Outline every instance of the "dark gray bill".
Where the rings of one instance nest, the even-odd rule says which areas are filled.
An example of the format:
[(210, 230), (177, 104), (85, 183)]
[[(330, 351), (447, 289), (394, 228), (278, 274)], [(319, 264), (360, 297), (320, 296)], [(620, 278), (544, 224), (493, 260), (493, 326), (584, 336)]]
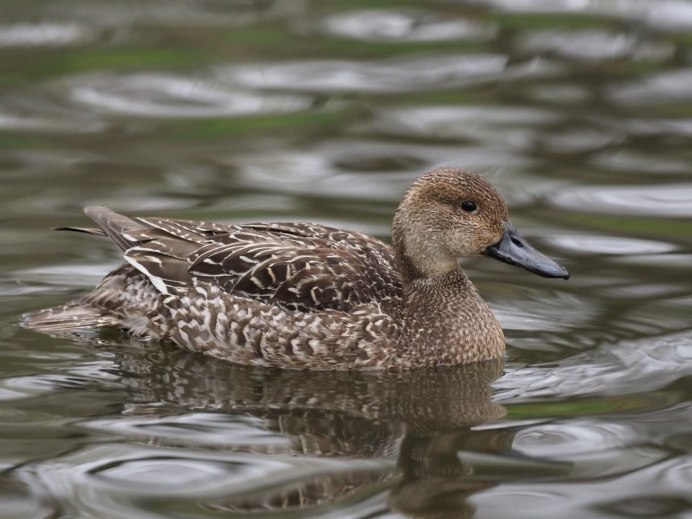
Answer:
[(484, 254), (500, 261), (513, 265), (521, 267), (531, 272), (544, 277), (569, 279), (569, 274), (567, 270), (556, 262), (541, 253), (532, 247), (509, 223), (505, 223), (505, 232), (504, 236), (500, 242), (487, 248)]

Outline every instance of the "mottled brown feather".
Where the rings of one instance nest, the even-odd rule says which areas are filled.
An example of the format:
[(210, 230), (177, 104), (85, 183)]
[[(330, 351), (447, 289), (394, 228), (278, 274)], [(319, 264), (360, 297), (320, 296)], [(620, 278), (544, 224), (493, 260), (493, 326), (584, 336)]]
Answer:
[(128, 244), (124, 257), (135, 262), (151, 275), (161, 279), (170, 291), (178, 291), (192, 285), (194, 277), (217, 284), (229, 293), (274, 303), (291, 310), (311, 311), (330, 309), (349, 312), (355, 305), (385, 301), (401, 296), (401, 287), (391, 248), (383, 242), (359, 233), (344, 231), (314, 224), (288, 224), (210, 225), (203, 222), (146, 218), (136, 218), (127, 226)]

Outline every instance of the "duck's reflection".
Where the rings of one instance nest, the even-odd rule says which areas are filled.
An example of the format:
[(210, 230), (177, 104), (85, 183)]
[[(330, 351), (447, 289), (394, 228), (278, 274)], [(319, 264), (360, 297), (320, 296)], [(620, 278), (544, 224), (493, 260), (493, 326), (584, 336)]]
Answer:
[(236, 366), (168, 348), (148, 348), (147, 359), (123, 356), (122, 368), (131, 375), (122, 378), (130, 384), (132, 400), (139, 402), (165, 402), (187, 410), (203, 410), (261, 418), (262, 428), (289, 438), (288, 443), (233, 445), (233, 451), (273, 453), (361, 460), (382, 460), (381, 464), (353, 463), (354, 470), (340, 470), (276, 485), (254, 495), (207, 504), (216, 509), (243, 512), (310, 508), (334, 502), (347, 496), (364, 495), (389, 488), (389, 505), (400, 512), (420, 516), (452, 514), (456, 517), (470, 515), (473, 509), (466, 500), (471, 494), (495, 484), (497, 480), (482, 474), (460, 452), (505, 454), (511, 447), (512, 432), (504, 429), (475, 430), (471, 427), (505, 416), (505, 408), (491, 401), (490, 385), (502, 372), (502, 361), (479, 363), (453, 368), (395, 373), (350, 373), (282, 371)]

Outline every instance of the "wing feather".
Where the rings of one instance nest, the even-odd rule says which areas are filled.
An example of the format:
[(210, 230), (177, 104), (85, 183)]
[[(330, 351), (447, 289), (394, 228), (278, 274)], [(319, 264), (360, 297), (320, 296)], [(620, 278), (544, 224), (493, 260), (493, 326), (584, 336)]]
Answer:
[(378, 240), (359, 233), (308, 223), (266, 223), (236, 225), (158, 218), (128, 218), (104, 208), (90, 208), (87, 212), (111, 239), (125, 250), (125, 259), (148, 277), (159, 291), (167, 294), (187, 289), (199, 282), (214, 283), (239, 296), (267, 301), (295, 310), (310, 311), (330, 309), (349, 311), (358, 305), (400, 299), (401, 287), (391, 247)]

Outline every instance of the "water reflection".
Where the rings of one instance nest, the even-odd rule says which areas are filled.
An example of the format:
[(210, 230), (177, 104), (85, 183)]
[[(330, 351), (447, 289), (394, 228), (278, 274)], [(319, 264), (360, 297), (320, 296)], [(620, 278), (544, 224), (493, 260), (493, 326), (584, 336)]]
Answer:
[[(57, 458), (42, 460), (40, 475), (29, 465), (17, 473), (34, 493), (60, 500), (68, 488), (98, 488), (101, 496), (94, 500), (88, 490), (77, 500), (96, 513), (122, 493), (143, 498), (196, 499), (212, 509), (241, 512), (277, 509), (308, 509), (350, 498), (360, 502), (364, 496), (390, 488), (390, 505), (403, 512), (426, 516), (432, 511), (474, 509), (465, 500), (479, 490), (496, 484), (495, 464), (506, 457), (511, 460), (512, 430), (490, 428), (476, 431), (473, 426), (504, 417), (504, 407), (490, 400), (490, 384), (501, 374), (502, 364), (498, 361), (448, 369), (396, 374), (314, 373), (267, 370), (229, 365), (175, 349), (158, 347), (135, 355), (123, 351), (116, 359), (121, 387), (130, 396), (123, 401), (122, 415), (83, 419), (79, 428), (142, 445), (133, 452), (114, 444), (95, 445)], [(524, 465), (533, 473), (561, 474), (570, 466), (527, 459), (514, 459), (518, 471)]]

